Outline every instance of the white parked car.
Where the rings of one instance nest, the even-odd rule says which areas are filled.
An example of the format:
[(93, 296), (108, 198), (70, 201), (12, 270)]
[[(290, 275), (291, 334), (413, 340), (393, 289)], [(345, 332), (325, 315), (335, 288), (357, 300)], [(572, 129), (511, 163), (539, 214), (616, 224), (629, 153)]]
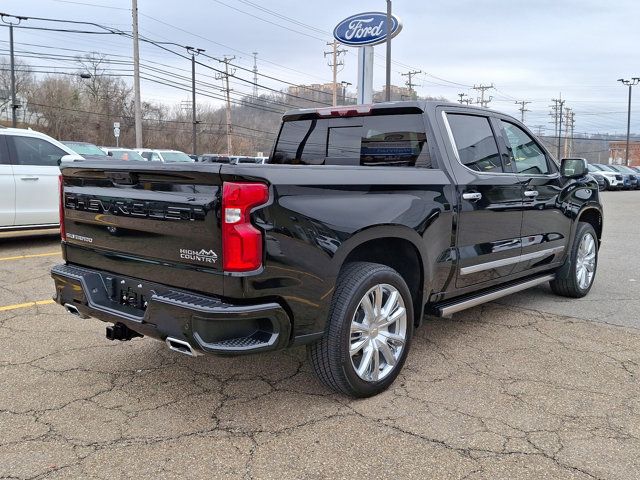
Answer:
[(117, 147), (99, 147), (102, 151), (106, 153), (108, 156), (118, 160), (145, 161), (146, 159), (141, 156), (136, 150), (132, 149), (123, 148)]
[(158, 161), (167, 163), (172, 162), (194, 162), (194, 160), (185, 153), (180, 151), (174, 150), (165, 150), (143, 149), (136, 149), (137, 152), (148, 161)]
[(60, 175), (59, 164), (63, 161), (84, 160), (81, 156), (68, 147), (47, 135), (28, 129), (0, 128), (0, 236), (8, 236), (14, 231), (59, 228), (59, 190), (58, 181)]

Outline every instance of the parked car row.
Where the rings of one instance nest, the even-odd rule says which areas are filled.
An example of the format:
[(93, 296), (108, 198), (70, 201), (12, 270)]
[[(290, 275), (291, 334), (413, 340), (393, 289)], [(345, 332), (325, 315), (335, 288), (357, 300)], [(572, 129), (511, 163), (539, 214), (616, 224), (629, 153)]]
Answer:
[(93, 158), (103, 156), (109, 156), (115, 159), (121, 160), (140, 161), (177, 162), (193, 162), (194, 160), (188, 155), (183, 152), (175, 150), (139, 149), (133, 149), (118, 147), (107, 147), (103, 146), (99, 147), (88, 142), (70, 141), (61, 142), (76, 152), (86, 158)]
[(63, 143), (77, 153), (86, 157), (94, 157), (107, 155), (120, 160), (154, 161), (165, 162), (196, 162), (213, 163), (236, 164), (246, 163), (253, 164), (261, 164), (265, 163), (268, 157), (260, 156), (232, 156), (217, 154), (188, 155), (183, 152), (175, 150), (139, 149), (130, 149), (118, 147), (99, 147), (93, 144), (87, 142), (71, 141), (64, 141)]
[(621, 165), (589, 164), (588, 168), (590, 173), (598, 182), (601, 190), (617, 190), (626, 189), (624, 190), (640, 189), (640, 167), (633, 167)]
[(245, 163), (252, 164), (264, 164), (268, 158), (263, 156), (231, 156), (216, 154), (204, 154), (199, 156), (197, 161), (207, 163), (239, 164)]

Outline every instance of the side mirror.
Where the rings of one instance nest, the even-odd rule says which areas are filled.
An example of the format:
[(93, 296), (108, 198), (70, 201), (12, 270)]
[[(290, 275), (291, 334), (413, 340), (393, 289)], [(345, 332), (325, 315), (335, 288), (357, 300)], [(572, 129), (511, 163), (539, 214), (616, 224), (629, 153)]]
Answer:
[(82, 156), (71, 154), (65, 154), (67, 155), (63, 155), (57, 162), (59, 167), (62, 163), (78, 161), (79, 160), (83, 160)]
[(112, 157), (113, 156), (113, 152), (112, 151), (108, 151), (107, 154), (107, 155)]
[(566, 178), (579, 178), (585, 176), (588, 172), (588, 163), (586, 159), (582, 158), (563, 158), (561, 161), (561, 175)]

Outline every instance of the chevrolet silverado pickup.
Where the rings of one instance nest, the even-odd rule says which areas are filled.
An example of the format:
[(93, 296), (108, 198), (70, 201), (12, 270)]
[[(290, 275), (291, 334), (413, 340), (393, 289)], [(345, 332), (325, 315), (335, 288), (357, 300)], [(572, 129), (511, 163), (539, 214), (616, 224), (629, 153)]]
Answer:
[(574, 298), (586, 295), (593, 284), (603, 226), (603, 215), (597, 183), (588, 174), (585, 159), (563, 159), (560, 165), (528, 129), (512, 117), (485, 109), (438, 102), (391, 102), (381, 104), (294, 110), (285, 114), (267, 165), (198, 163), (106, 162), (86, 161), (63, 166), (60, 187), (63, 264), (54, 267), (55, 300), (73, 314), (107, 321), (107, 337), (117, 341), (145, 335), (164, 341), (170, 350), (192, 356), (203, 354), (238, 355), (306, 345), (310, 362), (319, 379), (329, 387), (352, 396), (370, 396), (387, 388), (398, 375), (407, 357), (414, 329), (419, 327), (425, 314), (447, 317), (454, 313), (546, 282), (556, 294)]

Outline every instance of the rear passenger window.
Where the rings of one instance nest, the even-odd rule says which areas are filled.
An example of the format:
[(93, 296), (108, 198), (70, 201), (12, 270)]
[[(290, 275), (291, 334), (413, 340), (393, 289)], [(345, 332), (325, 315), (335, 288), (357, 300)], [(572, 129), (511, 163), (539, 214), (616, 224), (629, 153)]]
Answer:
[(327, 163), (341, 165), (384, 166), (418, 166), (426, 168), (436, 168), (432, 163), (427, 142), (423, 117), (419, 114), (400, 114), (346, 118), (325, 118), (309, 120), (299, 120), (284, 122), (270, 163), (318, 165)]
[(538, 175), (550, 173), (546, 155), (539, 146), (526, 132), (516, 125), (504, 121), (500, 121), (505, 141), (512, 161), (516, 166), (517, 173)]
[(482, 172), (498, 173), (504, 171), (502, 165), (496, 140), (487, 117), (461, 114), (447, 114), (447, 118), (452, 131), (455, 143), (461, 163), (471, 170)]
[(409, 115), (395, 115), (371, 117), (365, 117), (360, 154), (360, 161), (361, 165), (413, 166), (415, 165), (433, 169), (430, 156), (428, 152), (424, 121), (421, 115), (411, 114)]

